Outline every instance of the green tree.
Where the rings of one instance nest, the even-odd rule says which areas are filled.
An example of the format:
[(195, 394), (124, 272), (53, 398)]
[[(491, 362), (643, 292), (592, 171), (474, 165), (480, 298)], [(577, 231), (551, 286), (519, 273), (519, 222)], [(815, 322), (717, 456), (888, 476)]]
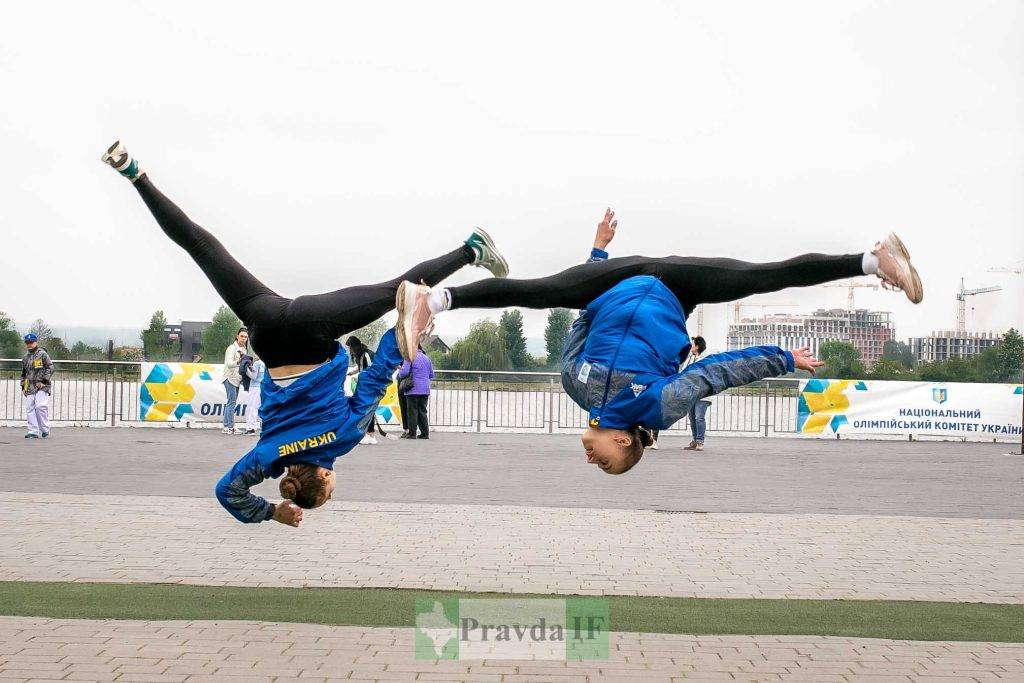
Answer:
[(1004, 381), (1003, 364), (1000, 355), (1000, 349), (1001, 345), (996, 345), (985, 349), (980, 353), (971, 359), (974, 369), (975, 381), (982, 382), (999, 382)]
[(61, 338), (55, 336), (52, 330), (43, 319), (36, 319), (31, 326), (30, 331), (37, 335), (39, 346), (45, 349), (52, 359), (57, 360), (65, 360), (71, 358), (71, 353)]
[(958, 358), (951, 358), (945, 361), (938, 361), (919, 365), (918, 373), (922, 381), (943, 382), (974, 382), (977, 377), (975, 364), (972, 359)]
[(12, 320), (4, 312), (0, 311), (0, 357), (5, 358), (20, 358), (25, 354), (22, 337), (15, 328)]
[[(113, 357), (115, 361), (134, 362), (143, 361), (143, 349), (139, 347), (134, 347), (124, 346), (122, 347), (115, 347), (113, 351)], [(223, 355), (223, 349), (220, 354)]]
[(375, 351), (381, 338), (388, 328), (384, 318), (380, 318), (348, 334), (343, 336), (341, 341), (344, 342), (348, 337), (353, 336), (357, 337), (361, 342), (371, 349)]
[(1011, 328), (1003, 336), (998, 352), (1003, 374), (1003, 380), (1015, 382), (1021, 380), (1021, 373), (1024, 366), (1024, 338), (1015, 328)]
[(547, 355), (547, 367), (556, 367), (560, 362), (566, 338), (574, 318), (572, 312), (565, 308), (557, 308), (551, 310), (548, 315), (547, 325), (544, 333)]
[(826, 363), (825, 367), (817, 373), (820, 377), (844, 379), (860, 379), (865, 377), (865, 371), (860, 359), (859, 351), (851, 344), (839, 341), (827, 341), (820, 346), (819, 358)]
[(442, 370), (450, 368), (450, 355), (437, 350), (428, 350), (427, 355), (431, 361), (435, 370)]
[(523, 329), (523, 315), (518, 309), (503, 312), (499, 322), (499, 333), (513, 369), (518, 370), (527, 370), (533, 367), (532, 358), (527, 352), (525, 335)]
[(173, 359), (176, 354), (175, 345), (168, 340), (166, 332), (167, 321), (163, 310), (157, 310), (151, 317), (148, 328), (142, 332), (143, 351), (146, 359), (152, 361), (160, 361)]
[(498, 324), (488, 319), (484, 319), (473, 324), (468, 335), (454, 344), (449, 355), (450, 369), (471, 370), (511, 370), (511, 363), (500, 336)]
[(214, 315), (211, 325), (204, 331), (202, 355), (205, 362), (222, 362), (227, 347), (234, 342), (238, 329), (242, 326), (241, 322), (235, 314), (225, 306), (221, 306)]
[(61, 338), (52, 336), (44, 340), (40, 338), (40, 344), (47, 352), (53, 360), (65, 360), (72, 359), (73, 355)]
[(906, 368), (914, 368), (914, 359), (912, 351), (908, 344), (894, 340), (884, 342), (881, 360), (899, 363)]
[(918, 379), (913, 370), (906, 367), (900, 361), (883, 358), (875, 363), (869, 373), (867, 373), (867, 378), (877, 380), (911, 381)]
[(103, 349), (97, 346), (91, 346), (82, 341), (78, 341), (70, 348), (71, 359), (78, 360), (104, 360), (105, 355)]
[(47, 325), (43, 319), (36, 319), (32, 324), (29, 331), (36, 334), (41, 346), (43, 340), (47, 340), (53, 337), (52, 329)]

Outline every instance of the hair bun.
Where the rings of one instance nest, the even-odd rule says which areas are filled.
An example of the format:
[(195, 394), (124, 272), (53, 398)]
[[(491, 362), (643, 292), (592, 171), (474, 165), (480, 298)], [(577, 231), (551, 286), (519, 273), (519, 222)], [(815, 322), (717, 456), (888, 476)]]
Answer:
[(293, 501), (296, 497), (301, 492), (302, 486), (301, 480), (294, 476), (287, 475), (279, 482), (279, 491), (282, 497)]
[(645, 427), (638, 425), (637, 432), (641, 445), (645, 448), (650, 447), (654, 442), (653, 433)]

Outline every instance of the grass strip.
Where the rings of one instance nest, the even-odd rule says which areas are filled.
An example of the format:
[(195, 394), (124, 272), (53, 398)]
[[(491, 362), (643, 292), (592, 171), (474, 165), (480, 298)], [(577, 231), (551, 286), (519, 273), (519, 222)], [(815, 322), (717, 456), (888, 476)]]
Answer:
[[(173, 584), (141, 584), (38, 582), (0, 582), (0, 615), (61, 618), (141, 620), (237, 620), (393, 627), (415, 626), (414, 601), (418, 598), (564, 598), (568, 596), (512, 593), (460, 593), (406, 589), (229, 587)], [(915, 640), (1024, 642), (1024, 605), (1011, 604), (862, 600), (717, 599), (628, 596), (608, 596), (612, 631), (660, 633), (770, 635), (817, 635)]]

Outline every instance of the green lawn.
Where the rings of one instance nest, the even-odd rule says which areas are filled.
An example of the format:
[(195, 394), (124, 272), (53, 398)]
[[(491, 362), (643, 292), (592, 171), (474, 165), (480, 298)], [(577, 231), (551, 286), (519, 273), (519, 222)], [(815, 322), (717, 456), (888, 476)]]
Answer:
[[(415, 598), (470, 597), (534, 597), (557, 598), (566, 596), (487, 593), (453, 593), (398, 589), (300, 588), (263, 588), (152, 584), (0, 582), (0, 615), (66, 618), (155, 620), (250, 620), (371, 626), (409, 627), (415, 624), (413, 606)], [(609, 596), (612, 631), (703, 634), (824, 635), (921, 640), (1024, 642), (1024, 605), (888, 601), (712, 599)]]

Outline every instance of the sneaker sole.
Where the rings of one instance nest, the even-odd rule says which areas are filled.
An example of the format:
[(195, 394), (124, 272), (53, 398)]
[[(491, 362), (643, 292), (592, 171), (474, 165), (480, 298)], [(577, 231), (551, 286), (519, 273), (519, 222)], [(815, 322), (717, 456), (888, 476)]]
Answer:
[(915, 304), (920, 303), (923, 299), (923, 286), (916, 269), (911, 262), (909, 251), (899, 237), (894, 233), (890, 233), (887, 240), (894, 249), (894, 254), (901, 258), (905, 264), (908, 272), (911, 285), (914, 289), (914, 292), (905, 292), (909, 300)]
[(117, 156), (119, 156), (126, 153), (122, 145), (120, 140), (116, 140), (106, 151), (101, 157), (101, 161), (116, 168), (114, 163), (115, 159), (115, 152), (117, 152)]
[(508, 262), (498, 250), (494, 241), (486, 230), (477, 227), (473, 230), (483, 238), (483, 242), (490, 252), (495, 258), (501, 274), (494, 273), (495, 277), (503, 278), (508, 276), (509, 271)]
[(396, 308), (399, 318), (396, 328), (396, 337), (400, 353), (405, 360), (410, 360), (406, 326), (408, 322), (406, 298), (407, 290), (407, 281), (402, 281), (399, 286), (396, 295)]

